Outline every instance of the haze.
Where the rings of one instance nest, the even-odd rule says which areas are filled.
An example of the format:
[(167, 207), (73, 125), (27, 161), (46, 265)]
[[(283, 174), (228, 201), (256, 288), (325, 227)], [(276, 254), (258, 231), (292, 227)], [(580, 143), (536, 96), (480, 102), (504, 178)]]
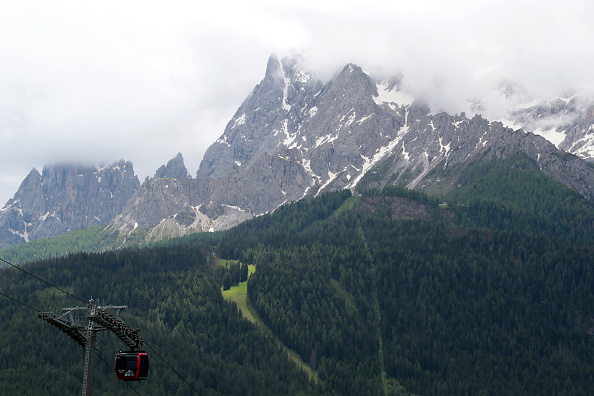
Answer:
[(109, 163), (121, 159), (132, 161), (141, 181), (181, 151), (189, 170), (194, 176), (204, 152), (220, 135), (240, 104), (263, 77), (268, 56), (303, 55), (305, 66), (326, 81), (351, 61), (380, 76), (402, 73), (404, 86), (411, 94), (426, 99), (434, 109), (452, 112), (469, 111), (468, 100), (482, 100), (494, 118), (507, 111), (492, 90), (504, 80), (521, 85), (528, 97), (550, 98), (569, 92), (592, 96), (594, 61), (591, 49), (594, 27), (587, 18), (594, 14), (594, 3), (583, 1), (374, 1), (363, 4), (353, 1), (326, 2), (308, 1), (227, 1), (211, 2), (179, 1), (160, 2), (142, 1), (37, 1), (3, 2), (0, 6), (0, 128), (2, 155), (0, 159), (0, 203), (6, 203), (32, 168), (59, 162)]

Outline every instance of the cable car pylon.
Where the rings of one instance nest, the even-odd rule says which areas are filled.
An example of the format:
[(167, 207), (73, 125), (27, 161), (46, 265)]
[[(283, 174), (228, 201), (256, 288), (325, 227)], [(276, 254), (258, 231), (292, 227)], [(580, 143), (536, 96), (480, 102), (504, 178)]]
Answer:
[[(130, 328), (119, 315), (129, 306), (96, 306), (91, 298), (86, 307), (80, 307), (62, 308), (62, 315), (57, 312), (39, 312), (38, 317), (57, 327), (72, 338), (85, 349), (84, 375), (83, 377), (82, 396), (92, 396), (93, 368), (93, 353), (96, 348), (97, 332), (106, 330), (110, 330), (115, 334), (133, 351), (144, 346), (144, 340), (139, 336), (140, 330)], [(134, 380), (145, 379), (148, 371), (148, 356), (144, 376), (135, 375)], [(109, 313), (108, 311), (114, 312), (114, 314)]]

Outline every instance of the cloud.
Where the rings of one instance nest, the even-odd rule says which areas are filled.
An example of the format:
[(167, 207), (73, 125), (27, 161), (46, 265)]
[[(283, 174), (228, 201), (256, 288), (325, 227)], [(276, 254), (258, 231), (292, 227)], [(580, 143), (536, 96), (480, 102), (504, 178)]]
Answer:
[(427, 0), (417, 1), (325, 2), (309, 0), (280, 2), (271, 0), (202, 2), (188, 1), (85, 1), (16, 1), (0, 5), (0, 35), (11, 40), (0, 40), (0, 141), (3, 155), (0, 159), (0, 201), (7, 202), (31, 168), (62, 161), (111, 162), (122, 158), (132, 161), (142, 181), (181, 150), (190, 172), (195, 173), (206, 148), (219, 136), (237, 108), (264, 75), (267, 58), (272, 53), (282, 55), (303, 54), (307, 67), (326, 81), (350, 61), (378, 74), (402, 73), (407, 91), (428, 101), (434, 108), (455, 112), (467, 110), (469, 99), (487, 98), (498, 113), (504, 111), (491, 90), (504, 79), (520, 84), (530, 95), (550, 97), (569, 89), (592, 95), (594, 88), (590, 75), (594, 67), (594, 55), (588, 50), (594, 29), (586, 18), (594, 13), (594, 6), (585, 1), (513, 1)]
[[(319, 20), (313, 25), (311, 37), (320, 40), (310, 51), (313, 66), (325, 70), (336, 59), (355, 62), (369, 69), (385, 73), (402, 72), (406, 88), (417, 96), (422, 96), (436, 108), (451, 111), (460, 110), (468, 100), (489, 96), (494, 87), (505, 80), (514, 81), (535, 97), (553, 97), (570, 89), (591, 96), (594, 92), (593, 82), (589, 76), (594, 65), (594, 56), (587, 51), (594, 29), (587, 19), (594, 10), (594, 5), (583, 1), (560, 2), (556, 1), (421, 1), (409, 6), (402, 2), (395, 2), (377, 7), (353, 8), (351, 13), (327, 20), (325, 15), (319, 15)], [(330, 40), (323, 39), (327, 28)]]

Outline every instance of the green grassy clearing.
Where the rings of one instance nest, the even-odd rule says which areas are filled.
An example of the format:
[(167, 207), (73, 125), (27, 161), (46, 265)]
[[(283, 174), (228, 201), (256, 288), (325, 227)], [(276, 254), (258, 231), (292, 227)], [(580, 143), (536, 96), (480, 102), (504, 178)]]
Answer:
[[(247, 295), (247, 281), (245, 281), (236, 286), (232, 286), (229, 290), (222, 291), (222, 294), (225, 300), (229, 300), (235, 302), (240, 310), (243, 316), (252, 322), (260, 326), (251, 310), (248, 308)], [(250, 265), (249, 267), (248, 278), (253, 272), (251, 267), (255, 266)]]
[[(308, 374), (309, 378), (318, 381), (318, 374), (309, 365), (305, 363), (297, 353), (284, 345), (278, 338), (274, 336), (270, 330), (259, 317), (254, 306), (247, 298), (247, 281), (245, 281), (236, 286), (232, 286), (229, 290), (222, 291), (222, 294), (225, 300), (232, 301), (236, 303), (241, 312), (243, 317), (244, 317), (259, 327), (263, 331), (272, 337), (273, 337), (279, 347), (284, 349), (291, 360), (298, 366)], [(256, 269), (255, 265), (248, 265), (248, 278), (254, 273)], [(230, 262), (234, 260), (224, 260), (220, 259), (219, 264), (228, 267)]]
[(229, 268), (230, 264), (234, 262), (237, 262), (237, 260), (230, 260), (226, 259), (218, 258), (216, 262), (218, 263), (216, 264), (223, 266), (227, 268)]
[(353, 207), (359, 198), (357, 197), (351, 197), (346, 200), (341, 206), (332, 213), (331, 217), (336, 217), (340, 215), (340, 214), (349, 210)]

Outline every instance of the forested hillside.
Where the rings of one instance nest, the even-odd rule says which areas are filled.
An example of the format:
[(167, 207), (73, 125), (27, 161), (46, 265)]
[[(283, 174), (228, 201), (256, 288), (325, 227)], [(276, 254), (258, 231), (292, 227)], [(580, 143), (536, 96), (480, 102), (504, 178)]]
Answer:
[[(321, 224), (282, 247), (271, 248), (261, 245), (248, 253), (247, 259), (253, 257), (258, 269), (248, 283), (249, 295), (264, 319), (280, 338), (318, 368), (320, 377), (330, 388), (346, 395), (354, 391), (368, 394), (383, 394), (381, 371), (415, 394), (480, 394), (540, 394), (544, 388), (546, 393), (591, 394), (594, 359), (591, 352), (594, 311), (592, 249), (544, 236), (509, 231), (473, 230), (442, 222), (392, 220), (381, 208), (376, 215), (368, 217), (351, 213), (338, 221)], [(374, 326), (380, 324), (381, 334), (374, 333)], [(380, 343), (383, 359), (377, 357)]]
[[(131, 326), (142, 328), (142, 336), (202, 395), (320, 394), (519, 395), (547, 394), (594, 395), (594, 229), (594, 205), (541, 173), (526, 158), (514, 158), (496, 165), (490, 164), (461, 175), (458, 189), (446, 197), (433, 197), (399, 187), (365, 191), (356, 197), (346, 190), (287, 205), (220, 234), (198, 234), (164, 242), (161, 247), (125, 250), (100, 254), (81, 254), (29, 264), (22, 267), (79, 297), (106, 299), (106, 303), (130, 305), (124, 316)], [(0, 394), (79, 394), (83, 357), (82, 350), (65, 335), (37, 318), (35, 311), (5, 297), (0, 300)], [(220, 292), (227, 273), (214, 261), (219, 257), (257, 266), (248, 283), (248, 299), (275, 338), (294, 351), (317, 372), (318, 382), (313, 382), (291, 362), (273, 340), (240, 316), (236, 305), (224, 301)], [(0, 291), (38, 310), (75, 305), (79, 302), (13, 268), (1, 270)], [(194, 394), (163, 361), (151, 353), (151, 373), (148, 381), (133, 385), (142, 395)], [(129, 394), (131, 389), (116, 380), (105, 364), (98, 361), (95, 394)], [(109, 363), (121, 345), (114, 335), (100, 334), (99, 352)]]
[[(250, 323), (241, 318), (236, 306), (223, 301), (219, 286), (209, 274), (205, 248), (194, 243), (167, 248), (122, 251), (102, 254), (77, 254), (64, 259), (46, 261), (26, 266), (26, 270), (76, 295), (115, 305), (125, 304), (131, 308), (122, 315), (131, 327), (141, 329), (141, 335), (164, 360), (147, 348), (151, 360), (150, 380), (130, 385), (141, 395), (193, 395), (193, 388), (202, 395), (269, 394), (318, 394), (316, 387), (288, 359), (272, 340), (261, 333)], [(0, 345), (0, 394), (27, 395), (80, 395), (84, 351), (69, 337), (38, 318), (35, 311), (3, 297), (0, 301), (0, 333), (3, 341)], [(1, 292), (39, 310), (85, 305), (15, 269), (5, 269), (0, 284)], [(115, 335), (100, 333), (95, 368), (94, 395), (125, 395), (134, 393), (124, 382), (118, 381), (108, 365), (113, 366), (114, 354), (126, 347)]]

